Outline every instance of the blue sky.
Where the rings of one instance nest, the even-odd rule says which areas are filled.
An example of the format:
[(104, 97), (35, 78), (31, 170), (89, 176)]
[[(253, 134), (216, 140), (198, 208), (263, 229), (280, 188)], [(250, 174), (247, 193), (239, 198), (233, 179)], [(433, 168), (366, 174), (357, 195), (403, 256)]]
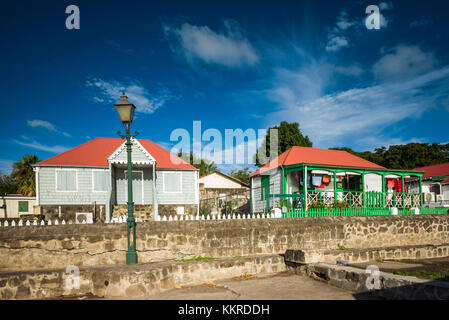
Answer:
[[(285, 120), (299, 122), (302, 131), (309, 136), (315, 147), (350, 147), (358, 151), (371, 150), (376, 147), (412, 142), (449, 142), (449, 6), (446, 1), (240, 1), (8, 1), (2, 1), (0, 16), (2, 47), (0, 58), (2, 75), (0, 79), (2, 134), (0, 141), (0, 171), (9, 173), (12, 163), (25, 154), (33, 153), (44, 159), (97, 137), (114, 137), (122, 128), (112, 104), (119, 99), (121, 90), (125, 89), (129, 98), (138, 108), (133, 128), (140, 132), (140, 138), (149, 139), (169, 149), (174, 143), (170, 141), (170, 133), (178, 127), (192, 132), (192, 122), (200, 119), (203, 131), (213, 127), (224, 134), (225, 129), (263, 129)], [(365, 8), (372, 4), (378, 5), (382, 15), (380, 31), (365, 28)], [(65, 8), (73, 3), (80, 8), (80, 30), (65, 29)], [(245, 165), (219, 167), (226, 171), (231, 167), (246, 167)]]

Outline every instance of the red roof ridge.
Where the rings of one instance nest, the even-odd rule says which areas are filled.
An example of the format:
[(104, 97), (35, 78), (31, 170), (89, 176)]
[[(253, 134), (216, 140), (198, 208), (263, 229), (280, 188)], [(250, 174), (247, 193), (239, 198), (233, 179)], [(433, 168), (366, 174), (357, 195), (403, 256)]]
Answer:
[(420, 167), (419, 167), (412, 170), (417, 170), (426, 169), (432, 167), (445, 166), (449, 165), (449, 162), (444, 162), (446, 163), (442, 163), (431, 165)]
[(45, 161), (57, 159), (62, 156), (65, 155), (66, 155), (80, 148), (89, 144), (98, 139), (101, 139), (98, 137), (83, 143), (75, 147), (69, 149), (63, 152), (46, 159), (40, 161), (34, 164), (34, 165), (38, 165)]

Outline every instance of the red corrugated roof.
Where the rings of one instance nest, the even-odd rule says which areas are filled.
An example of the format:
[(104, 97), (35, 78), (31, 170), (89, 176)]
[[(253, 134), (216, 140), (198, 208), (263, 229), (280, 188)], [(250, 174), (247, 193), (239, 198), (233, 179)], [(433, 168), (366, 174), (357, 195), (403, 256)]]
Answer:
[(302, 163), (310, 164), (339, 166), (363, 168), (382, 169), (386, 169), (381, 166), (356, 156), (345, 151), (324, 149), (305, 147), (294, 146), (286, 151), (254, 173), (250, 176), (254, 176), (264, 171), (275, 168), (281, 165), (284, 166)]
[[(60, 166), (83, 166), (104, 167), (108, 167), (108, 159), (111, 154), (122, 145), (125, 140), (118, 138), (97, 138), (57, 155), (45, 160), (35, 163), (39, 166), (53, 165)], [(196, 169), (193, 166), (181, 159), (175, 156), (150, 140), (138, 139), (140, 143), (156, 160), (156, 168), (165, 169)], [(171, 157), (173, 157), (178, 161), (171, 161)]]
[(430, 178), (436, 176), (449, 176), (449, 162), (447, 163), (439, 164), (435, 165), (417, 168), (413, 169), (415, 171), (423, 171), (425, 172), (422, 177), (423, 179), (428, 178)]

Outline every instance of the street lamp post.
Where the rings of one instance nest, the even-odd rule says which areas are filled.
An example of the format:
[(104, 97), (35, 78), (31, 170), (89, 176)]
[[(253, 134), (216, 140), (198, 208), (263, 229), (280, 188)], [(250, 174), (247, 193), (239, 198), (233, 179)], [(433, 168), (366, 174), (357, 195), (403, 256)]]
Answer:
[(128, 208), (127, 229), (128, 248), (126, 256), (126, 264), (136, 264), (138, 261), (136, 249), (136, 234), (135, 229), (136, 225), (134, 215), (134, 207), (132, 187), (132, 158), (131, 160), (132, 146), (131, 137), (137, 136), (137, 132), (133, 135), (130, 134), (130, 125), (133, 120), (134, 112), (136, 107), (126, 99), (127, 97), (124, 92), (122, 93), (121, 100), (115, 103), (114, 105), (117, 111), (121, 121), (125, 125), (126, 134), (124, 135), (118, 132), (119, 136), (124, 140), (126, 137), (127, 157), (127, 169), (128, 191), (128, 199), (127, 204)]

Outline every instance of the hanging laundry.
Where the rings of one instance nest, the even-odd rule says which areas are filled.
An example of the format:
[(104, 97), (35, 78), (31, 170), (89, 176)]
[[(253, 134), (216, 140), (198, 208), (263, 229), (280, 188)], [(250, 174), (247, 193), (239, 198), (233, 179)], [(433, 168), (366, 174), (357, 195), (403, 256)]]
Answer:
[(402, 192), (402, 182), (401, 180), (397, 180), (397, 187), (396, 192)]
[(313, 175), (312, 178), (312, 185), (315, 187), (320, 186), (322, 183), (322, 176), (316, 175), (318, 176)]
[(325, 183), (326, 184), (330, 182), (330, 178), (329, 175), (323, 175), (322, 178), (322, 183)]
[(318, 188), (325, 188), (326, 186), (326, 184), (322, 183), (324, 184), (320, 184), (322, 185), (315, 187)]
[(394, 188), (395, 185), (394, 180), (391, 179), (387, 179), (387, 187), (390, 188)]

